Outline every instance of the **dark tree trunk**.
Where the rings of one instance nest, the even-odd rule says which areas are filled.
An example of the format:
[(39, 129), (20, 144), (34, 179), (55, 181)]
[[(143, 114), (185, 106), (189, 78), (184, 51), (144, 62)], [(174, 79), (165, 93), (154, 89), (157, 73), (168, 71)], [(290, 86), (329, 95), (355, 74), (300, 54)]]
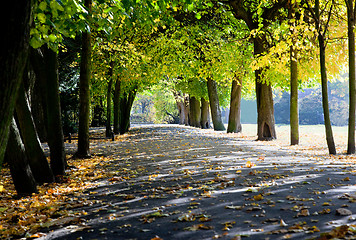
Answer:
[(219, 103), (218, 93), (217, 86), (216, 82), (211, 78), (209, 77), (207, 80), (207, 84), (209, 99), (210, 106), (213, 124), (214, 130), (217, 131), (224, 131), (225, 129), (225, 127), (222, 121), (221, 111)]
[(345, 0), (347, 8), (348, 22), (348, 37), (349, 59), (349, 114), (348, 135), (348, 139), (347, 154), (355, 154), (355, 124), (356, 92), (356, 88), (355, 84), (356, 80), (355, 65), (355, 26), (356, 18), (354, 2), (353, 0)]
[(14, 110), (17, 97), (17, 92), (20, 85), (28, 54), (29, 42), (30, 18), (32, 6), (31, 1), (25, 0), (14, 0), (7, 3), (6, 11), (2, 23), (2, 33), (1, 37), (4, 42), (1, 46), (0, 59), (0, 64), (1, 68), (0, 75), (0, 132), (0, 166), (2, 164), (5, 152), (9, 134), (10, 125)]
[(324, 117), (324, 122), (326, 134), (326, 138), (329, 151), (329, 154), (336, 154), (336, 150), (333, 135), (330, 118), (329, 108), (328, 97), (327, 78), (327, 74), (325, 58), (325, 47), (324, 38), (321, 36), (318, 37), (319, 41), (320, 59), (321, 77), (322, 97), (322, 101)]
[(133, 103), (136, 96), (137, 91), (136, 87), (135, 89), (129, 91), (129, 93), (125, 92), (121, 97), (120, 100), (120, 104), (119, 121), (120, 119), (119, 126), (119, 133), (122, 134), (123, 134), (129, 131), (130, 125), (130, 115)]
[[(41, 142), (46, 142), (48, 141), (47, 134), (47, 118), (45, 113), (47, 108), (46, 107), (46, 103), (45, 98), (42, 94), (42, 87), (40, 82), (44, 82), (47, 80), (39, 80), (40, 76), (35, 72), (36, 76), (36, 80), (34, 84), (34, 87), (31, 93), (31, 110), (36, 129), (37, 134)], [(31, 60), (33, 65), (34, 64), (32, 60)]]
[(19, 93), (16, 105), (16, 114), (18, 121), (24, 146), (26, 150), (26, 153), (31, 170), (36, 181), (39, 183), (53, 182), (54, 180), (53, 174), (42, 148), (39, 140), (37, 134), (31, 113), (23, 84), (20, 87)]
[(202, 129), (209, 129), (210, 127), (209, 115), (210, 115), (209, 107), (210, 107), (209, 103), (210, 102), (201, 97), (201, 120), (200, 125)]
[[(272, 87), (261, 81), (262, 73), (262, 69), (257, 69), (259, 70), (255, 70), (256, 97), (258, 118), (257, 120), (258, 128), (258, 133), (257, 131), (258, 139), (256, 140), (271, 140), (276, 139), (275, 125), (274, 112), (273, 100)], [(254, 39), (254, 55), (258, 55), (264, 52), (263, 44), (261, 43), (259, 39)]]
[(298, 145), (299, 143), (299, 120), (298, 99), (298, 71), (297, 52), (293, 46), (291, 46), (290, 49), (290, 103), (290, 133), (291, 145)]
[(191, 126), (195, 127), (200, 128), (201, 112), (200, 105), (200, 101), (193, 96), (194, 97), (189, 97), (190, 115), (189, 113), (190, 117), (189, 121), (190, 125)]
[(109, 76), (109, 80), (107, 90), (107, 105), (106, 118), (107, 116), (106, 125), (106, 137), (112, 137), (112, 133), (111, 122), (111, 111), (112, 113), (111, 104), (112, 99), (111, 94), (112, 90), (113, 74), (113, 62), (110, 63)]
[(62, 127), (61, 112), (59, 90), (58, 67), (58, 60), (57, 53), (46, 47), (44, 49), (44, 56), (45, 54), (44, 62), (46, 73), (47, 78), (45, 83), (40, 83), (46, 86), (45, 97), (46, 95), (47, 117), (47, 123), (48, 143), (50, 150), (50, 162), (53, 174), (56, 176), (59, 175), (64, 175), (66, 166), (66, 162), (63, 131)]
[[(80, 67), (79, 95), (79, 117), (78, 140), (78, 147), (77, 151), (76, 156), (80, 158), (85, 158), (90, 157), (90, 147), (89, 136), (90, 114), (90, 90), (91, 68), (91, 32), (82, 32), (82, 47)], [(85, 0), (84, 4), (90, 14), (91, 13), (92, 1), (90, 0)]]
[(329, 151), (329, 154), (336, 154), (336, 150), (333, 135), (330, 118), (328, 98), (328, 93), (327, 82), (328, 84), (327, 76), (326, 61), (325, 50), (326, 48), (325, 37), (319, 28), (320, 22), (319, 4), (319, 0), (315, 0), (315, 14), (318, 21), (316, 23), (316, 29), (318, 29), (318, 40), (319, 44), (320, 62), (321, 79), (322, 101), (324, 117), (324, 122), (326, 134), (326, 138)]
[(120, 103), (121, 87), (121, 83), (120, 79), (117, 79), (115, 84), (114, 97), (113, 104), (114, 102), (114, 116), (113, 125), (115, 135), (120, 133), (120, 125), (119, 127), (120, 122), (119, 118), (120, 112)]
[(9, 163), (11, 175), (15, 186), (16, 191), (19, 196), (27, 196), (37, 192), (37, 188), (36, 183), (31, 171), (27, 158), (24, 145), (23, 145), (18, 128), (14, 119), (13, 119), (11, 123), (10, 132), (6, 149), (5, 159)]
[(230, 102), (230, 108), (228, 125), (227, 129), (227, 133), (237, 133), (242, 131), (241, 120), (241, 95), (242, 83), (241, 79), (236, 77), (237, 78), (232, 81), (231, 95)]

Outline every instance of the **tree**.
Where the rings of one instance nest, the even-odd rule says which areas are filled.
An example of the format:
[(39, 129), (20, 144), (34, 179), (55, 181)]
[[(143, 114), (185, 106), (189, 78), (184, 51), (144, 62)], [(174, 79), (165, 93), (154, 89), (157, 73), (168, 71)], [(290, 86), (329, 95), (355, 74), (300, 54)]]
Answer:
[(209, 108), (210, 106), (209, 101), (205, 100), (205, 99), (203, 96), (201, 99), (201, 118), (200, 125), (202, 129), (209, 129), (210, 127), (210, 112)]
[[(268, 28), (273, 22), (277, 20), (280, 15), (283, 15), (282, 9), (287, 5), (288, 1), (281, 0), (271, 3), (272, 2), (267, 2), (259, 4), (253, 4), (251, 5), (249, 1), (241, 0), (234, 0), (227, 3), (230, 6), (235, 17), (244, 21), (249, 29), (253, 33), (252, 35), (254, 47), (254, 56), (259, 57), (265, 53), (269, 46), (266, 34), (268, 32), (263, 30)], [(258, 114), (258, 140), (271, 140), (276, 138), (273, 103), (272, 86), (263, 77), (263, 71), (266, 69), (256, 69), (255, 72), (256, 97)]]
[[(89, 145), (90, 147), (89, 136), (90, 112), (90, 90), (91, 68), (91, 34), (89, 30), (82, 32), (82, 48), (80, 69), (79, 94), (79, 117), (78, 140), (78, 148), (76, 154), (77, 157), (83, 158), (90, 157), (90, 152)], [(91, 15), (92, 1), (91, 0), (85, 0), (84, 4), (88, 11)]]
[(26, 154), (31, 170), (36, 182), (40, 183), (53, 182), (54, 178), (52, 171), (48, 163), (37, 134), (31, 112), (29, 104), (23, 84), (21, 84), (16, 105), (16, 114), (20, 131), (21, 132), (22, 140), (26, 150)]
[(345, 0), (347, 11), (348, 35), (349, 65), (349, 114), (348, 135), (348, 139), (347, 154), (355, 154), (355, 122), (356, 118), (355, 114), (356, 110), (356, 78), (355, 63), (356, 65), (355, 58), (355, 33), (356, 15), (356, 11), (355, 2), (351, 0)]
[(207, 81), (207, 86), (208, 90), (210, 107), (211, 111), (212, 118), (214, 130), (219, 131), (224, 131), (225, 129), (225, 127), (222, 121), (221, 116), (221, 109), (220, 109), (218, 93), (217, 86), (216, 82), (211, 78), (208, 78)]
[(109, 78), (107, 89), (107, 96), (106, 100), (107, 104), (106, 118), (107, 116), (106, 123), (106, 137), (112, 137), (113, 131), (112, 133), (111, 122), (111, 114), (112, 110), (111, 106), (112, 98), (112, 85), (114, 76), (113, 73), (113, 62), (110, 63), (110, 64), (108, 76)]
[[(328, 100), (328, 89), (327, 85), (328, 81), (327, 79), (326, 58), (326, 54), (325, 52), (327, 44), (326, 37), (327, 32), (332, 13), (333, 4), (331, 2), (329, 9), (327, 12), (326, 22), (322, 22), (322, 19), (320, 15), (320, 1), (316, 0), (314, 8), (309, 5), (308, 4), (308, 8), (312, 15), (314, 19), (315, 23), (315, 27), (317, 31), (317, 35), (319, 46), (320, 70), (321, 78), (322, 100), (323, 109), (324, 115), (324, 122), (326, 135), (326, 139), (329, 151), (329, 154), (336, 154), (336, 150), (334, 141), (330, 119), (329, 105)], [(326, 9), (329, 6), (325, 6)]]
[(5, 156), (9, 164), (10, 168), (11, 175), (18, 195), (21, 196), (27, 196), (37, 192), (37, 185), (30, 168), (26, 154), (25, 146), (23, 144), (20, 135), (20, 133), (17, 127), (15, 119), (13, 119), (11, 123), (10, 130), (9, 139), (7, 145), (6, 152)]
[(47, 122), (46, 123), (48, 142), (50, 149), (50, 162), (52, 171), (55, 176), (60, 175), (64, 175), (66, 166), (67, 165), (66, 161), (64, 145), (64, 140), (61, 116), (61, 112), (59, 92), (58, 65), (58, 60), (57, 53), (45, 46), (40, 49), (34, 50), (31, 51), (31, 62), (36, 75), (37, 80), (45, 90), (43, 96), (46, 107), (45, 113)]
[(190, 97), (189, 98), (189, 110), (190, 108), (189, 115), (189, 125), (195, 127), (200, 128), (201, 126), (201, 106), (200, 102), (196, 97), (192, 96)]
[(0, 96), (0, 164), (2, 163), (5, 152), (8, 139), (11, 120), (12, 119), (16, 101), (18, 89), (20, 85), (28, 54), (30, 27), (30, 20), (32, 5), (32, 1), (22, 0), (15, 0), (8, 3), (8, 10), (6, 16), (2, 19), (3, 31), (2, 37), (6, 42), (6, 44), (2, 44), (0, 55), (0, 64), (3, 68), (0, 74), (0, 89), (1, 87)]
[(242, 131), (241, 120), (241, 97), (242, 81), (241, 79), (236, 77), (238, 79), (233, 79), (232, 84), (231, 91), (230, 110), (228, 124), (227, 132), (230, 133), (237, 133)]
[(299, 145), (299, 121), (298, 98), (298, 51), (296, 47), (296, 37), (295, 14), (296, 3), (291, 4), (289, 11), (289, 19), (292, 19), (290, 30), (292, 38), (292, 43), (290, 47), (290, 145)]

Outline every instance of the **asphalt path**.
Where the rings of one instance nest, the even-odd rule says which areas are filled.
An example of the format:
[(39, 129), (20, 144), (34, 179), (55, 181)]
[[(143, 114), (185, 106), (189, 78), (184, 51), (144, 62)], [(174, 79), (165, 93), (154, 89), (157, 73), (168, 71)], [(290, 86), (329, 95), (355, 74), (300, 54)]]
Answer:
[[(215, 133), (211, 130), (203, 130), (177, 125), (148, 125), (135, 127), (119, 141), (95, 143), (91, 144), (91, 152), (96, 156), (104, 156), (112, 159), (98, 166), (97, 170), (110, 173), (110, 177), (97, 180), (97, 187), (80, 194), (73, 194), (72, 199), (75, 211), (84, 212), (78, 221), (67, 224), (59, 228), (49, 229), (44, 239), (199, 239), (317, 239), (322, 232), (329, 232), (337, 226), (355, 224), (356, 208), (355, 165), (347, 161), (340, 161), (322, 156), (312, 156), (293, 150), (283, 149), (260, 142), (243, 139), (224, 133)], [(345, 236), (353, 239), (353, 234)]]

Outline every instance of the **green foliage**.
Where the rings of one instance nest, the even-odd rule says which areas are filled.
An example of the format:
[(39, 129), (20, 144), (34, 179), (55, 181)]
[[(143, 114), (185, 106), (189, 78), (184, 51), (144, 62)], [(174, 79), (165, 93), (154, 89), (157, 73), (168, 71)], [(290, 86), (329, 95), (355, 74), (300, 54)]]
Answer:
[(89, 28), (85, 20), (87, 17), (87, 12), (77, 0), (63, 0), (59, 1), (55, 0), (42, 0), (35, 6), (34, 13), (33, 26), (30, 32), (31, 37), (30, 44), (33, 48), (38, 48), (45, 44), (57, 52), (59, 42), (60, 44), (64, 37), (69, 37), (74, 38), (79, 31)]

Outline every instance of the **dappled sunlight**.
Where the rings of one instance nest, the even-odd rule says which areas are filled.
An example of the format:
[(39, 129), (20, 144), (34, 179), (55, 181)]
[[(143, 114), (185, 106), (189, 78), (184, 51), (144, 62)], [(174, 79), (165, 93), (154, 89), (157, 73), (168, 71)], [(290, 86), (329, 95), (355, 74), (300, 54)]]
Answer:
[(354, 165), (345, 158), (316, 157), (293, 150), (274, 147), (267, 143), (235, 139), (209, 130), (199, 130), (187, 127), (165, 125), (157, 126), (152, 125), (137, 128), (113, 141), (109, 140), (99, 140), (91, 145), (93, 159), (100, 158), (93, 164), (87, 167), (84, 162), (74, 165), (79, 168), (70, 171), (80, 178), (82, 173), (87, 177), (82, 179), (92, 183), (83, 187), (80, 192), (75, 192), (74, 188), (66, 190), (66, 201), (77, 204), (74, 210), (79, 222), (69, 222), (70, 226), (56, 230), (55, 223), (52, 228), (40, 228), (47, 235), (42, 239), (75, 239), (90, 231), (91, 238), (124, 238), (151, 239), (157, 235), (163, 239), (203, 239), (222, 238), (233, 239), (236, 235), (249, 236), (254, 239), (282, 239), (289, 236), (294, 239), (302, 239), (319, 236), (321, 231), (330, 231), (333, 227), (344, 224), (354, 224), (354, 216), (336, 216), (336, 209), (343, 208), (355, 212), (356, 188), (353, 184), (356, 180)]

